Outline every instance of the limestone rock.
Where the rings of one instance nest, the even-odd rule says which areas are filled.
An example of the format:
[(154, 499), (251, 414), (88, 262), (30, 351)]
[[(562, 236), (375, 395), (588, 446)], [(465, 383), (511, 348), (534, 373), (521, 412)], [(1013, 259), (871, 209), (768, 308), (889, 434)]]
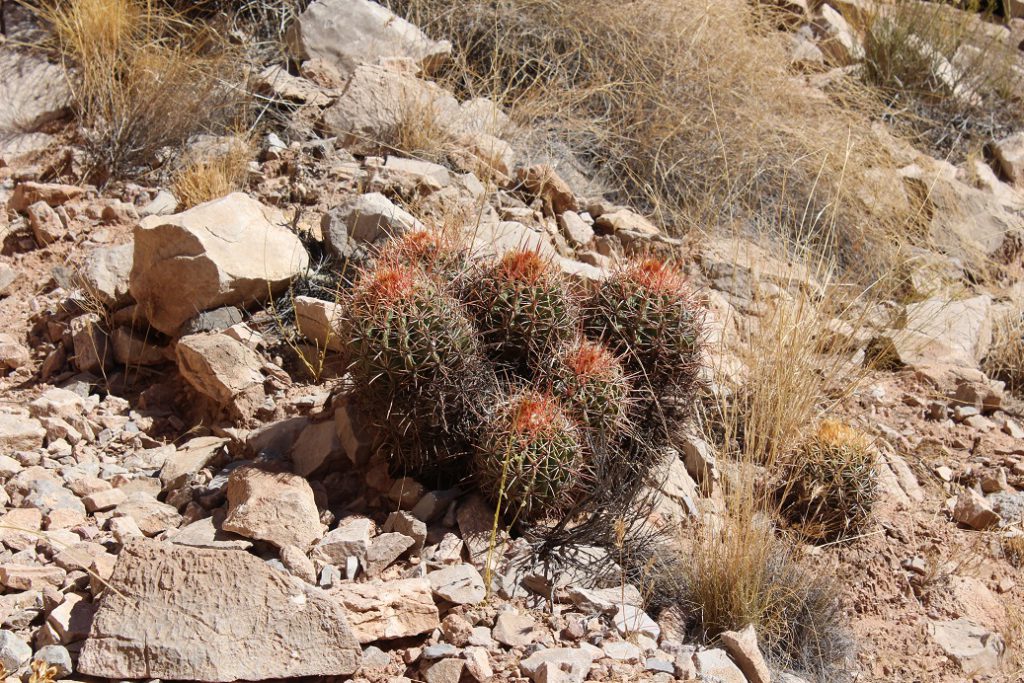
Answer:
[(60, 218), (54, 210), (45, 201), (39, 201), (29, 206), (26, 210), (34, 238), (39, 246), (47, 246), (61, 239), (65, 233), (65, 228)]
[(115, 246), (98, 248), (90, 253), (84, 260), (77, 273), (77, 280), (94, 298), (108, 308), (113, 308), (130, 302), (129, 289), (129, 277), (132, 269), (134, 250), (134, 244), (128, 243)]
[(8, 202), (8, 209), (17, 212), (24, 212), (32, 205), (41, 201), (52, 207), (60, 206), (67, 202), (80, 197), (85, 194), (85, 189), (77, 186), (53, 183), (43, 183), (28, 181), (17, 184)]
[(996, 159), (999, 163), (1000, 168), (1010, 183), (1024, 189), (1024, 132), (1017, 132), (992, 144), (992, 150)]
[(521, 184), (531, 193), (541, 199), (550, 215), (558, 215), (568, 211), (577, 211), (580, 207), (570, 187), (555, 171), (552, 167), (542, 164), (519, 169), (518, 178)]
[(161, 346), (125, 327), (116, 327), (109, 336), (114, 360), (123, 365), (131, 367), (161, 365), (167, 363), (171, 357), (168, 347)]
[(438, 611), (432, 596), (430, 582), (425, 577), (388, 582), (345, 584), (332, 591), (332, 595), (345, 609), (353, 631), (362, 645), (377, 641), (408, 637), (430, 632), (440, 626)]
[(262, 402), (264, 397), (262, 367), (264, 362), (255, 351), (226, 335), (213, 333), (189, 335), (180, 339), (175, 350), (179, 369), (184, 378), (200, 393), (210, 398), (219, 405), (231, 408), (241, 414), (251, 414)]
[(953, 512), (954, 520), (976, 530), (984, 530), (999, 524), (1001, 520), (1000, 515), (995, 512), (984, 496), (971, 489), (965, 489), (958, 495)]
[(746, 677), (749, 683), (771, 683), (771, 674), (757, 643), (757, 635), (753, 625), (749, 624), (741, 632), (727, 631), (719, 636), (720, 641)]
[(44, 125), (62, 117), (68, 112), (71, 102), (71, 94), (68, 83), (61, 65), (48, 62), (44, 56), (28, 50), (5, 49), (0, 54), (0, 159), (13, 158), (37, 151), (50, 142), (51, 136), (36, 132)]
[(222, 527), (226, 531), (236, 533), (247, 538), (266, 541), (279, 548), (291, 545), (307, 551), (324, 533), (320, 520), (312, 489), (305, 479), (290, 473), (274, 473), (252, 466), (243, 466), (232, 470), (227, 483), (228, 514)]
[(394, 14), (384, 6), (369, 0), (316, 0), (295, 21), (287, 37), (289, 48), (298, 60), (321, 59), (334, 66), (343, 74), (351, 73), (359, 64), (371, 64), (385, 59), (404, 58), (412, 59), (425, 73), (430, 73), (444, 62), (450, 54), (452, 45), (447, 41), (435, 41), (428, 38), (419, 28)]
[(539, 650), (520, 662), (519, 667), (522, 674), (536, 683), (546, 683), (550, 681), (563, 681), (567, 683), (581, 683), (586, 679), (594, 660), (594, 655), (584, 649), (570, 648), (549, 648)]
[(936, 365), (947, 365), (975, 368), (988, 349), (992, 339), (992, 325), (989, 312), (991, 299), (986, 295), (960, 301), (946, 301), (934, 299), (908, 305), (906, 311), (906, 322), (903, 328), (875, 338), (869, 348), (869, 354), (882, 362), (892, 362), (913, 367)]
[(1002, 656), (1005, 651), (1005, 643), (1002, 637), (966, 619), (961, 618), (953, 621), (936, 621), (928, 624), (929, 633), (935, 641), (961, 668), (965, 672), (973, 676), (998, 672)]
[(306, 296), (295, 296), (294, 305), (297, 328), (303, 336), (317, 344), (318, 348), (338, 352), (344, 351), (345, 346), (337, 330), (337, 326), (341, 319), (343, 311), (342, 306), (335, 302), (327, 301)]
[(132, 517), (144, 535), (151, 537), (169, 529), (176, 529), (181, 523), (182, 518), (174, 507), (158, 501), (155, 497), (139, 490), (128, 495), (125, 501), (119, 504), (116, 509), (119, 515)]
[(468, 227), (468, 236), (472, 237), (471, 254), (477, 258), (500, 257), (511, 251), (528, 250), (537, 252), (542, 258), (555, 260), (558, 254), (547, 235), (516, 221), (502, 221), (498, 222), (485, 222)]
[(482, 601), (486, 594), (482, 577), (474, 566), (466, 564), (459, 564), (431, 572), (427, 575), (435, 595), (449, 602), (456, 604), (474, 604)]
[(22, 450), (31, 450), (42, 446), (46, 431), (38, 420), (23, 415), (0, 413), (0, 445), (8, 452)]
[(286, 221), (278, 210), (264, 205), (242, 193), (234, 193), (171, 216), (151, 216), (142, 220), (135, 231), (133, 262), (129, 290), (155, 329), (173, 335), (187, 321), (203, 310), (261, 300), (281, 290), (309, 265), (308, 255), (298, 238), (285, 227)]
[(0, 333), (0, 370), (5, 369), (15, 369), (26, 366), (31, 362), (31, 356), (29, 350), (12, 335), (5, 333)]
[(118, 679), (139, 678), (209, 681), (259, 680), (305, 676), (342, 676), (352, 674), (359, 666), (360, 651), (341, 607), (319, 589), (306, 585), (270, 568), (246, 552), (203, 549), (138, 540), (123, 548), (110, 581), (112, 589), (106, 593), (78, 662), (79, 670), (87, 675)]
[(411, 231), (423, 229), (423, 224), (407, 212), (397, 206), (379, 192), (353, 196), (326, 214), (322, 220), (321, 227), (329, 249), (339, 259), (347, 258), (353, 253), (353, 249), (359, 245), (371, 244), (385, 239), (400, 236)]
[(747, 680), (742, 672), (729, 658), (725, 651), (720, 649), (711, 649), (698, 652), (693, 656), (697, 672), (701, 680), (717, 680), (723, 683), (747, 683)]
[(535, 620), (529, 614), (523, 614), (513, 611), (503, 611), (497, 617), (491, 636), (498, 642), (511, 648), (525, 648), (537, 639), (536, 626)]

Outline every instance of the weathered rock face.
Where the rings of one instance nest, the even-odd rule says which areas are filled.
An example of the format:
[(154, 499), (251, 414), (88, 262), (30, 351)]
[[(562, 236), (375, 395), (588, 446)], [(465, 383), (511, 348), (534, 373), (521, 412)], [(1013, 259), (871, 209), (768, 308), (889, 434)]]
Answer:
[(43, 125), (64, 115), (70, 106), (71, 94), (62, 68), (35, 54), (5, 49), (0, 55), (0, 158), (12, 158), (41, 149), (50, 141), (51, 136), (37, 132)]
[(272, 292), (278, 292), (308, 266), (308, 256), (299, 239), (285, 227), (286, 222), (280, 211), (264, 205), (242, 193), (235, 193), (170, 216), (151, 216), (143, 219), (135, 231), (135, 249), (129, 289), (155, 329), (168, 334), (175, 334), (181, 326), (201, 311), (228, 305), (237, 305), (267, 298)]
[(382, 583), (346, 584), (331, 592), (335, 599), (345, 607), (353, 630), (360, 643), (366, 644), (374, 641), (407, 637), (429, 632), (439, 627), (439, 614), (431, 594), (431, 584), (426, 578), (419, 578)]
[(873, 352), (908, 366), (946, 365), (975, 368), (988, 350), (992, 336), (992, 325), (989, 312), (992, 300), (986, 295), (960, 301), (930, 300), (909, 305), (906, 310), (906, 323), (903, 328), (872, 342)]
[(288, 44), (293, 54), (300, 60), (321, 59), (337, 67), (342, 74), (350, 73), (361, 63), (373, 63), (390, 58), (410, 58), (428, 74), (448, 59), (452, 45), (447, 41), (432, 41), (419, 28), (399, 17), (378, 3), (367, 0), (319, 0), (310, 5), (293, 24), (288, 36)]
[(146, 541), (132, 541), (122, 550), (78, 663), (78, 670), (89, 675), (118, 679), (135, 678), (208, 681), (261, 680), (272, 678), (349, 675), (358, 667), (361, 652), (340, 606), (320, 590), (290, 578), (246, 552), (205, 549)]
[(255, 467), (245, 466), (233, 470), (227, 484), (228, 514), (221, 529), (255, 540), (264, 540), (280, 548), (289, 545), (305, 550), (322, 537), (324, 530), (321, 524), (312, 489), (305, 479), (290, 473), (277, 473), (265, 471)]
[(1005, 651), (1005, 643), (1002, 636), (962, 618), (951, 621), (938, 621), (929, 623), (928, 628), (929, 633), (935, 641), (964, 671), (975, 675), (996, 672), (999, 668), (1000, 662)]
[(260, 371), (263, 362), (255, 351), (226, 335), (215, 333), (190, 335), (181, 338), (175, 350), (180, 373), (197, 391), (213, 400), (220, 405), (233, 408), (240, 414), (249, 414), (263, 399), (263, 376)]

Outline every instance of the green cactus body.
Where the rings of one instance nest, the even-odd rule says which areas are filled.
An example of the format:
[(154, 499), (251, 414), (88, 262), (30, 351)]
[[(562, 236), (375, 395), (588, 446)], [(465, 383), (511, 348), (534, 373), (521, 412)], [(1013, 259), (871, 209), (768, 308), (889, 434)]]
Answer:
[(481, 489), (510, 516), (518, 520), (527, 520), (565, 509), (587, 475), (579, 431), (553, 397), (531, 391), (525, 391), (511, 397), (499, 405), (483, 426), (474, 456), (475, 473)]
[(585, 310), (587, 335), (602, 341), (657, 393), (683, 392), (691, 388), (697, 377), (699, 346), (702, 335), (703, 309), (686, 285), (684, 276), (676, 269), (660, 261), (652, 259), (632, 263), (595, 287)]
[(584, 339), (580, 339), (562, 349), (547, 366), (545, 381), (551, 388), (552, 393), (559, 397), (576, 420), (589, 429), (610, 438), (620, 432), (627, 423), (630, 400), (630, 385), (622, 364), (604, 345)]
[(578, 325), (578, 306), (561, 274), (549, 263), (532, 251), (517, 251), (508, 254), (500, 260), (485, 267), (463, 287), (464, 299), (472, 311), (489, 355), (499, 362), (528, 375), (545, 353), (552, 353), (576, 334)]

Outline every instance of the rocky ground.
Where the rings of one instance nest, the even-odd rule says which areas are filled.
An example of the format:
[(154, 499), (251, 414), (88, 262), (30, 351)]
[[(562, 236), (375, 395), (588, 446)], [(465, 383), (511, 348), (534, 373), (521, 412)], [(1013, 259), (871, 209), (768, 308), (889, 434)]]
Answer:
[[(648, 615), (640, 587), (607, 579), (617, 560), (606, 548), (579, 547), (539, 562), (524, 539), (493, 532), (494, 508), (469, 487), (439, 490), (390, 470), (345, 394), (344, 353), (333, 333), (340, 306), (307, 274), (325, 257), (358, 260), (387, 240), (427, 224), (458, 226), (480, 258), (526, 246), (549, 257), (579, 282), (599, 282), (624, 257), (645, 253), (677, 256), (708, 301), (713, 331), (709, 365), (729, 369), (742, 363), (743, 332), (771, 297), (816, 283), (803, 267), (742, 238), (673, 239), (636, 211), (589, 194), (567, 168), (520, 162), (501, 109), (487, 100), (461, 101), (425, 77), (449, 49), (371, 3), (319, 1), (303, 17), (293, 40), (304, 61), (296, 75), (276, 66), (262, 74), (264, 93), (295, 104), (291, 144), (269, 134), (253, 156), (245, 190), (185, 210), (167, 188), (117, 182), (98, 188), (65, 182), (80, 162), (62, 121), (70, 101), (59, 67), (10, 43), (0, 45), (0, 127), (14, 132), (0, 140), (0, 219), (4, 253), (0, 262), (0, 504), (0, 661), (8, 679), (54, 680), (143, 679), (222, 681), (315, 677), (381, 682), (688, 680), (760, 683), (801, 680), (796, 674), (768, 670), (752, 628), (700, 646), (670, 612)], [(908, 187), (925, 175), (935, 184), (933, 229), (947, 239), (909, 279), (923, 295), (879, 306), (873, 315), (833, 321), (838, 353), (858, 365), (867, 351), (885, 348), (888, 368), (868, 370), (839, 413), (876, 438), (881, 495), (868, 532), (851, 543), (803, 547), (808, 563), (839, 578), (856, 649), (850, 668), (857, 681), (1021, 681), (1014, 664), (1024, 631), (1021, 560), (1006, 549), (1024, 534), (1024, 405), (978, 368), (991, 342), (991, 324), (1008, 302), (1020, 301), (1024, 157), (1013, 139), (1004, 145), (1007, 184), (983, 164), (957, 167), (902, 147)], [(660, 500), (652, 524), (684, 528), (722, 510), (722, 463), (705, 441), (693, 436), (651, 485)], [(446, 163), (379, 155), (369, 144), (402, 123), (391, 101), (427, 102), (462, 150)], [(798, 53), (809, 60), (849, 46), (846, 21), (825, 4), (813, 35), (795, 34)], [(999, 266), (1001, 279), (973, 286), (977, 253)], [(324, 22), (321, 11), (351, 12), (343, 27)]]

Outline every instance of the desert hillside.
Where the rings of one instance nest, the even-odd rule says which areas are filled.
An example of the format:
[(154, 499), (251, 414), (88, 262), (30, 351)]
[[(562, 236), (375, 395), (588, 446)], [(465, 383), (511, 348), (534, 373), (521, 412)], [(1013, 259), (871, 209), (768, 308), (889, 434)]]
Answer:
[(701, 681), (705, 683), (1003, 682), (1024, 681), (1024, 10), (1020, 0), (0, 0), (0, 677), (8, 682), (329, 680), (374, 683)]

